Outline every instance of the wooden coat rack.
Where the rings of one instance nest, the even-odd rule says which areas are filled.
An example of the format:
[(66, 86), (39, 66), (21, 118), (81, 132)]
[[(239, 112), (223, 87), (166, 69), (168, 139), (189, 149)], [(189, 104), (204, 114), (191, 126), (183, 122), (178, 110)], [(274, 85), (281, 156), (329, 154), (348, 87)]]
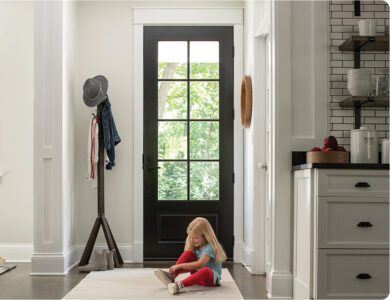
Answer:
[(79, 266), (83, 266), (88, 264), (100, 227), (102, 226), (105, 237), (109, 250), (113, 250), (114, 264), (115, 267), (119, 267), (123, 265), (123, 261), (107, 220), (105, 216), (104, 209), (104, 170), (105, 166), (104, 151), (104, 142), (103, 133), (102, 118), (103, 102), (98, 105), (97, 114), (99, 129), (98, 137), (99, 141), (98, 162), (98, 170), (97, 174), (98, 186), (98, 215), (94, 224), (92, 230), (80, 261)]

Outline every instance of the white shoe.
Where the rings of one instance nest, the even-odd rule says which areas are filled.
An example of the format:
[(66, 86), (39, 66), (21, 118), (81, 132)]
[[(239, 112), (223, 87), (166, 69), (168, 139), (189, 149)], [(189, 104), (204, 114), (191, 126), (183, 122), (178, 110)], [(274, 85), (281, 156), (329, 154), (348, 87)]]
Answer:
[(168, 286), (168, 290), (172, 295), (177, 294), (180, 290), (181, 288), (180, 283), (175, 282), (173, 283), (169, 283)]

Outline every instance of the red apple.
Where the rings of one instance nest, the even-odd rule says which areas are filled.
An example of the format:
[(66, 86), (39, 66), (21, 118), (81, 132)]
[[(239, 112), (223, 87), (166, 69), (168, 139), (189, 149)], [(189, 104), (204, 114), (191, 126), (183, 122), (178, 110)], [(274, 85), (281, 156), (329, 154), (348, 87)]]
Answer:
[(325, 152), (335, 151), (331, 148), (327, 148), (326, 147)]
[(316, 147), (314, 147), (309, 150), (314, 152), (317, 151), (321, 151), (321, 148), (314, 146)]
[(338, 150), (338, 144), (337, 139), (333, 136), (329, 136), (325, 138), (323, 142), (325, 147), (328, 148), (332, 148), (334, 150)]

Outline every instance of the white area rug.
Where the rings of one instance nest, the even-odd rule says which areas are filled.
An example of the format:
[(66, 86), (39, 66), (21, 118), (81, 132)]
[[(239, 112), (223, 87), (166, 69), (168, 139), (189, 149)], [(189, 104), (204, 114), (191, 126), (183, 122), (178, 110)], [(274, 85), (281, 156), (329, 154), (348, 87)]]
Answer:
[[(227, 269), (222, 269), (222, 277), (221, 286), (215, 287), (210, 287), (194, 286), (183, 289), (179, 294), (171, 295), (165, 286), (157, 279), (153, 273), (155, 269), (150, 268), (134, 269), (116, 269), (108, 271), (91, 272), (72, 290), (63, 299), (160, 299), (169, 298), (200, 299), (198, 298), (207, 299), (221, 298), (228, 299), (243, 299), (241, 294), (230, 273)], [(178, 279), (185, 278), (188, 274), (181, 274)]]

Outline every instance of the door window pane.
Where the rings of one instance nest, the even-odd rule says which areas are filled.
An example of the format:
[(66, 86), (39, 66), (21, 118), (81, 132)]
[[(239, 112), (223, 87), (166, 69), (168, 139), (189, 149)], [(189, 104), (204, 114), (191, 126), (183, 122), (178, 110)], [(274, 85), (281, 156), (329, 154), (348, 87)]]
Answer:
[(158, 85), (158, 119), (187, 119), (187, 82), (164, 81), (160, 81)]
[(195, 122), (190, 122), (190, 159), (199, 159), (203, 160), (212, 159), (219, 159), (219, 122), (193, 121)]
[(187, 200), (187, 162), (159, 162), (158, 177), (158, 200)]
[(196, 42), (190, 42), (190, 79), (219, 79), (219, 42), (211, 41), (198, 41)]
[(158, 79), (187, 79), (187, 42), (160, 41), (158, 44)]
[(190, 162), (190, 200), (219, 200), (219, 162)]
[(207, 81), (202, 82), (190, 82), (190, 119), (219, 119), (219, 82)]
[(174, 122), (162, 121), (158, 121), (158, 159), (186, 159), (187, 155), (187, 122), (173, 121)]

